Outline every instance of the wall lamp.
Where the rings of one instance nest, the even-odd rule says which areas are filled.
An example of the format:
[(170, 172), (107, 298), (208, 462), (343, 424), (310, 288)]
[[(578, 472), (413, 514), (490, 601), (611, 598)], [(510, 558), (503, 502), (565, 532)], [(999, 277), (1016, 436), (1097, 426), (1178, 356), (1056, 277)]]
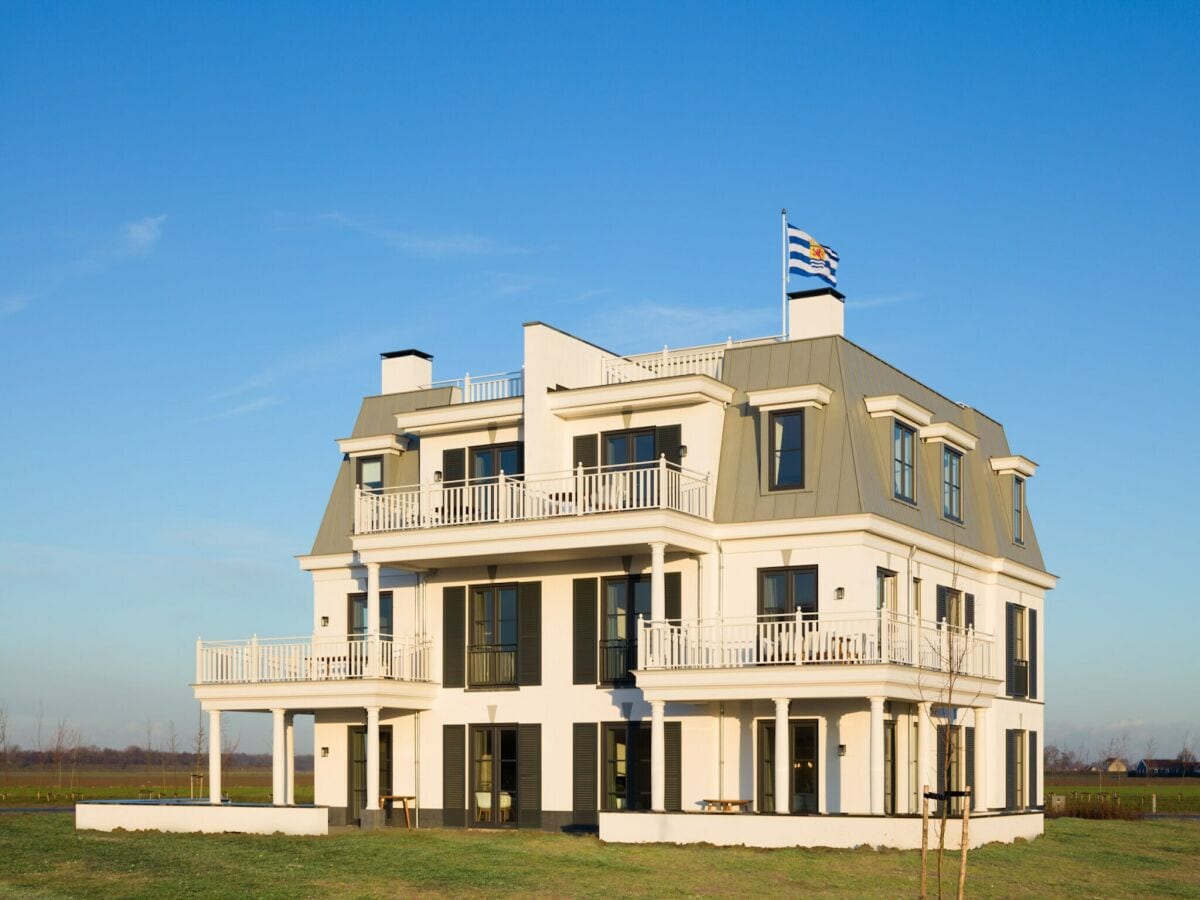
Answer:
[(686, 458), (688, 453), (688, 449), (686, 445), (681, 445), (679, 449), (679, 455), (681, 459)]
[(838, 757), (845, 757), (847, 748), (845, 744), (838, 744)]
[(321, 757), (325, 758), (329, 756), (329, 747), (321, 747), (320, 753)]
[(845, 598), (845, 587), (837, 587), (835, 590), (835, 597), (837, 600), (841, 600)]
[(434, 481), (438, 483), (442, 482), (443, 478), (443, 473), (439, 470), (434, 472)]
[(329, 624), (329, 616), (322, 616), (320, 620), (321, 627), (327, 627)]

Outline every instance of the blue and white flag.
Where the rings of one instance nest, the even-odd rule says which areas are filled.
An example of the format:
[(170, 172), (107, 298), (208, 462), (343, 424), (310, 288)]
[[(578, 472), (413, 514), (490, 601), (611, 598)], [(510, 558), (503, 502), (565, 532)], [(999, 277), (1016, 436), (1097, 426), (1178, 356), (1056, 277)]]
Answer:
[(832, 285), (836, 285), (839, 260), (838, 254), (830, 248), (821, 244), (804, 231), (789, 225), (787, 229), (788, 255), (788, 273), (820, 277)]

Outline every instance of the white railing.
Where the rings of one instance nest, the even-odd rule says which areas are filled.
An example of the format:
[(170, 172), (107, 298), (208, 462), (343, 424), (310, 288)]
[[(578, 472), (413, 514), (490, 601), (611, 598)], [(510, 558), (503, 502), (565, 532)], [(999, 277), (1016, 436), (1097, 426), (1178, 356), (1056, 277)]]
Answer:
[(602, 361), (601, 384), (613, 384), (691, 374), (702, 374), (721, 380), (725, 353), (737, 346), (746, 346), (777, 342), (782, 338), (775, 336), (734, 341), (730, 339), (722, 343), (670, 350), (666, 347), (657, 352), (621, 357), (607, 358)]
[(251, 639), (238, 641), (196, 641), (196, 684), (226, 684), (272, 682), (327, 681), (370, 677), (416, 682), (432, 682), (431, 661), (432, 641), (425, 638), (364, 636), (338, 639), (314, 638)]
[(374, 491), (358, 489), (355, 504), (355, 532), (361, 534), (419, 529), (456, 525), (580, 516), (604, 512), (652, 509), (667, 509), (703, 518), (709, 517), (708, 478), (661, 459), (656, 463), (586, 468), (528, 476), (500, 476), (494, 479), (456, 483), (421, 484)]
[(462, 378), (439, 381), (425, 386), (429, 388), (450, 387), (458, 388), (461, 393), (461, 402), (465, 403), (513, 398), (523, 396), (523, 370), (516, 371), (478, 376), (472, 376), (468, 373)]
[(738, 668), (765, 665), (800, 665), (823, 664), (854, 665), (890, 663), (974, 676), (991, 677), (992, 635), (885, 611), (881, 614), (821, 614), (765, 615), (753, 617), (673, 621), (639, 621), (638, 669), (693, 669)]

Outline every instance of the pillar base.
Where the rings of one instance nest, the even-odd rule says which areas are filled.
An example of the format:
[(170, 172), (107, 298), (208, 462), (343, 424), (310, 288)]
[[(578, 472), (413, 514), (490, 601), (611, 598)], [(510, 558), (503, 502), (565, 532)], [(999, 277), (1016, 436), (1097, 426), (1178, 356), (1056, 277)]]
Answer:
[(386, 813), (382, 810), (373, 810), (365, 809), (361, 812), (360, 827), (363, 831), (380, 829), (386, 826)]

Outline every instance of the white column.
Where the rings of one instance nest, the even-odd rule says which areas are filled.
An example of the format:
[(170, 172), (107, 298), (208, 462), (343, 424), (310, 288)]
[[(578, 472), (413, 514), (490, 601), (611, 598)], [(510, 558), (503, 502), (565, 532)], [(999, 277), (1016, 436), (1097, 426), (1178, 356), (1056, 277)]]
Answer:
[(209, 710), (209, 768), (210, 802), (214, 804), (220, 804), (221, 798), (221, 712), (217, 710)]
[(665, 619), (665, 576), (664, 569), (666, 544), (662, 542), (651, 542), (651, 620), (656, 623)]
[(870, 697), (870, 814), (881, 816), (884, 812), (884, 697)]
[(281, 708), (275, 708), (271, 710), (273, 722), (272, 736), (272, 804), (277, 805), (286, 805), (286, 745), (285, 710)]
[(935, 752), (931, 715), (931, 703), (923, 702), (918, 705), (918, 776), (919, 782), (917, 786), (919, 803), (921, 799), (921, 792), (926, 786), (930, 790), (937, 790), (936, 771), (932, 762)]
[(651, 726), (651, 810), (657, 812), (665, 812), (665, 756), (664, 713), (665, 701), (653, 700), (651, 704), (652, 713)]
[(974, 708), (974, 776), (972, 808), (979, 813), (987, 810), (988, 737), (987, 728), (987, 714), (985, 709)]
[(373, 811), (379, 809), (380, 784), (379, 779), (379, 729), (380, 707), (367, 707), (366, 761), (367, 771), (367, 786), (366, 808)]
[(285, 749), (286, 770), (285, 779), (286, 783), (285, 790), (285, 798), (288, 805), (295, 805), (295, 752), (294, 729), (294, 713), (289, 712), (285, 714)]
[(790, 778), (791, 767), (789, 731), (789, 699), (775, 699), (775, 740), (774, 753), (775, 771), (774, 775), (775, 785), (775, 813), (780, 814), (790, 814), (791, 795)]

